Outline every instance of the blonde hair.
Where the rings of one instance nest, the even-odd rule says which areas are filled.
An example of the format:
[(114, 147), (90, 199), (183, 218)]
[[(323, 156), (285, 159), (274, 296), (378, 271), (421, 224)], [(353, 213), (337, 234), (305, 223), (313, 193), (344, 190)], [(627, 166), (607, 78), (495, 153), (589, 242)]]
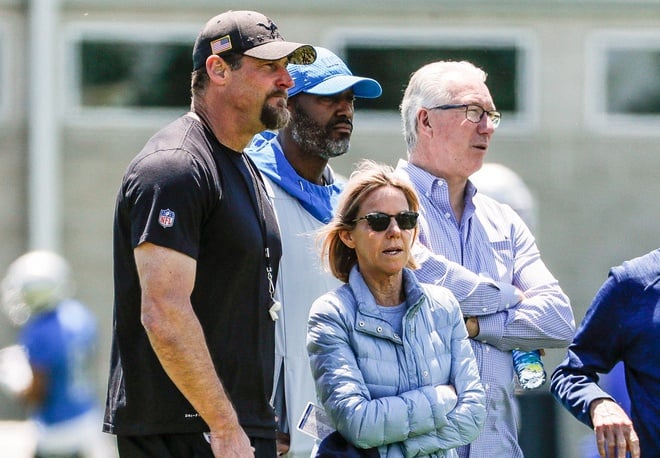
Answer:
[[(358, 262), (355, 250), (345, 245), (339, 235), (343, 231), (349, 231), (355, 228), (357, 216), (361, 205), (369, 194), (377, 189), (388, 186), (400, 189), (405, 196), (411, 211), (419, 211), (419, 200), (413, 185), (404, 177), (396, 173), (392, 167), (369, 160), (363, 160), (357, 165), (356, 169), (351, 175), (342, 193), (334, 216), (330, 222), (318, 232), (321, 243), (321, 257), (326, 261), (330, 271), (335, 277), (344, 282), (348, 282), (350, 270)], [(418, 267), (413, 257), (411, 255), (406, 266), (414, 269)], [(415, 228), (414, 238), (417, 234), (417, 228)]]

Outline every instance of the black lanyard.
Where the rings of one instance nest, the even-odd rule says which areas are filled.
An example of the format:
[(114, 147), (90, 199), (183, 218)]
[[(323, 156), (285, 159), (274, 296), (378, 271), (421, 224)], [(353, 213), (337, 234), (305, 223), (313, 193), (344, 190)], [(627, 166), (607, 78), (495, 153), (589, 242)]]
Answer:
[(279, 317), (277, 312), (281, 309), (281, 303), (275, 299), (275, 288), (273, 276), (273, 272), (270, 254), (268, 246), (268, 233), (266, 227), (266, 221), (267, 217), (265, 211), (265, 205), (267, 205), (263, 200), (263, 195), (267, 195), (265, 185), (258, 171), (250, 160), (243, 152), (242, 157), (244, 163), (249, 171), (254, 191), (256, 197), (258, 210), (261, 213), (260, 224), (263, 236), (264, 246), (264, 252), (266, 264), (266, 273), (269, 285), (269, 292), (272, 304), (269, 308), (269, 313), (273, 321), (276, 321)]

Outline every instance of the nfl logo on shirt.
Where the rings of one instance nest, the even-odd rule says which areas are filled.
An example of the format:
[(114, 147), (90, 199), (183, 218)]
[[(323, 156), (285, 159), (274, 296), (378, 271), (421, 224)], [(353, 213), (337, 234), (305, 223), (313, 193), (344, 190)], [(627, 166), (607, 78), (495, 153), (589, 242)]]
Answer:
[(163, 228), (167, 228), (172, 227), (175, 219), (175, 213), (169, 209), (160, 209), (158, 221)]

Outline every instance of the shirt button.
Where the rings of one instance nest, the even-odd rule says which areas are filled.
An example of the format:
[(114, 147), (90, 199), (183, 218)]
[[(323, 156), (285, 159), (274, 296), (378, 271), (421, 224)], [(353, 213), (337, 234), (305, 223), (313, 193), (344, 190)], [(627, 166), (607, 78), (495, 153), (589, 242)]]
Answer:
[(382, 327), (378, 326), (380, 327), (377, 327), (377, 332), (381, 333), (382, 331)]
[(487, 310), (487, 307), (483, 307), (482, 310), (484, 312), (488, 311)]
[(424, 369), (423, 374), (424, 377), (428, 377), (429, 374), (427, 370), (425, 370)]
[(393, 334), (394, 338), (398, 338), (397, 339), (401, 337), (396, 333)]
[(447, 212), (444, 214), (445, 218), (449, 219), (451, 216), (452, 215), (448, 212)]
[(365, 322), (364, 321), (360, 321), (359, 324), (360, 327), (364, 327), (365, 326)]
[(485, 344), (487, 343), (487, 340), (482, 340), (481, 342)]
[(485, 390), (489, 390), (489, 384), (485, 384), (484, 387)]

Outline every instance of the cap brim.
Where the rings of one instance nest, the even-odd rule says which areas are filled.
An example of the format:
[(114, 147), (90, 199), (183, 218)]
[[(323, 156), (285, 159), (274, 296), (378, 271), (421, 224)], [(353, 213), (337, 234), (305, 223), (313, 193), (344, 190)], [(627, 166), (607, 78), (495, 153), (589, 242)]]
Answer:
[[(355, 97), (364, 98), (378, 98), (382, 93), (382, 86), (374, 79), (349, 75), (336, 75), (322, 82), (311, 88), (298, 91), (316, 95), (331, 95), (339, 93), (352, 88)], [(290, 93), (289, 96), (294, 95)]]
[(314, 62), (316, 58), (316, 52), (312, 45), (283, 41), (272, 41), (267, 43), (257, 46), (243, 52), (244, 55), (264, 60), (278, 60), (289, 56), (289, 63), (303, 65), (310, 64)]

